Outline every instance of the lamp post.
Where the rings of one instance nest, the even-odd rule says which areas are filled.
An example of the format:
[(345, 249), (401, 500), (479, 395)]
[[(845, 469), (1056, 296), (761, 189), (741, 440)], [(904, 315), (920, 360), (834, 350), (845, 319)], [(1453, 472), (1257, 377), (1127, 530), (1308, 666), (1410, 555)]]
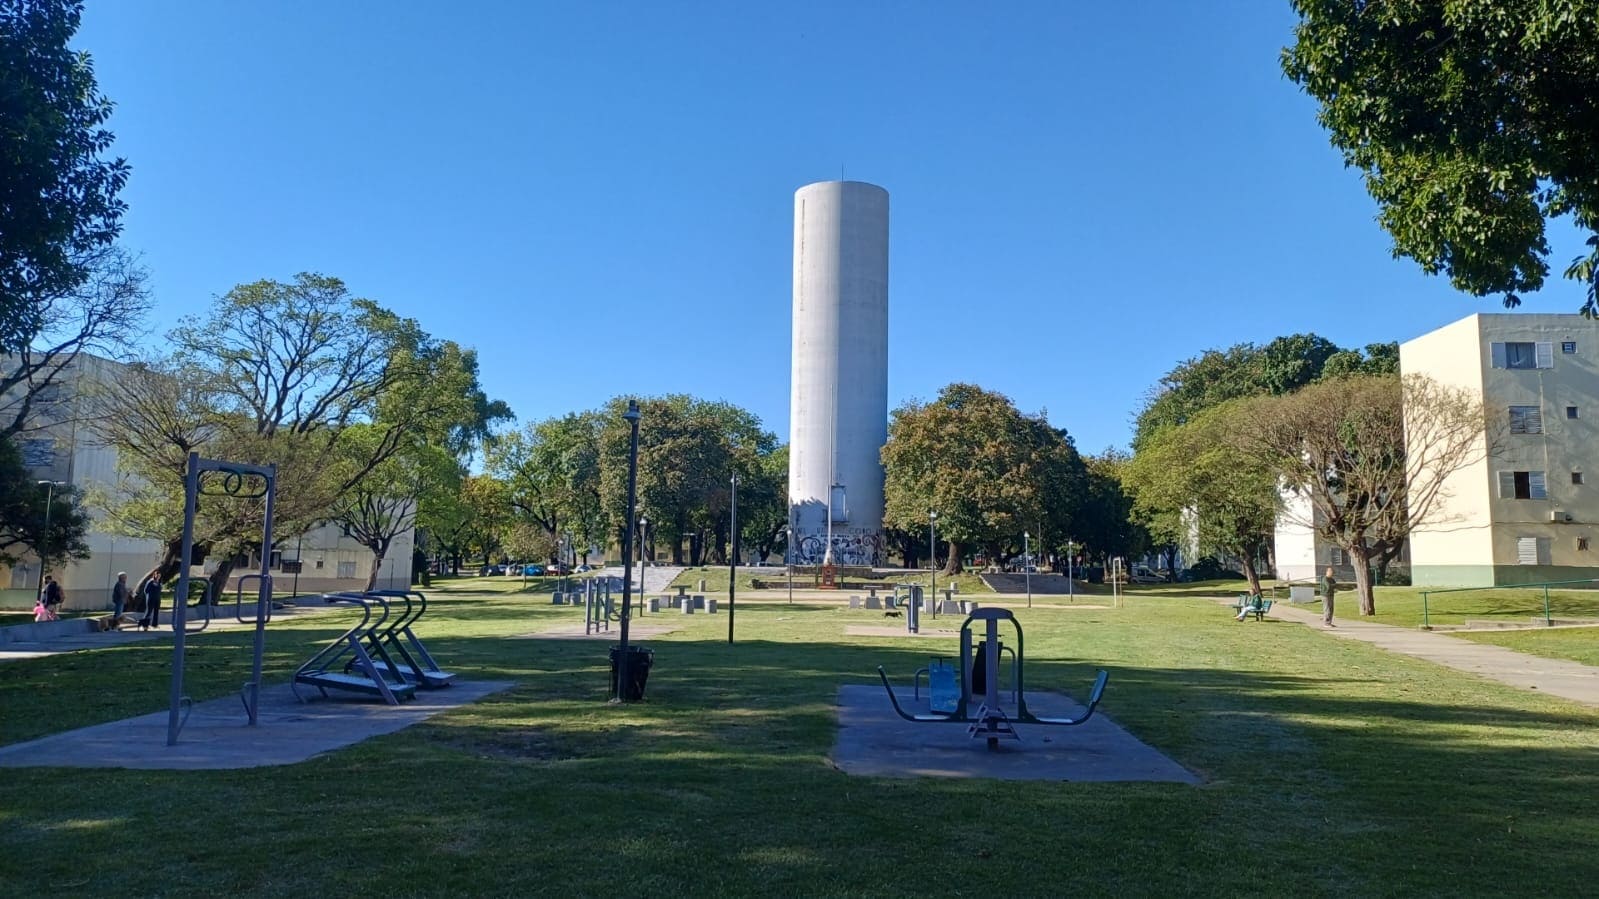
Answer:
[(623, 417), (630, 425), (630, 450), (628, 476), (626, 529), (623, 552), (624, 561), (623, 598), (620, 626), (620, 643), (617, 664), (616, 702), (623, 702), (627, 691), (629, 660), (629, 625), (631, 609), (631, 584), (632, 548), (634, 539), (637, 484), (638, 429), (641, 416), (636, 400), (630, 400)]
[(65, 486), (65, 483), (51, 480), (38, 480), (39, 485), (47, 486), (47, 498), (44, 519), (44, 526), (40, 541), (39, 551), (41, 562), (40, 584), (42, 590), (44, 577), (48, 569), (48, 542), (50, 534), (50, 522), (53, 503), (53, 490), (55, 486)]
[(935, 525), (939, 514), (934, 510), (929, 510), (929, 557), (930, 579), (930, 591), (933, 602), (934, 617), (937, 617), (939, 605), (936, 595), (936, 546)]
[(1073, 542), (1069, 537), (1066, 543), (1067, 562), (1068, 594), (1069, 602), (1074, 602), (1073, 565)]
[(729, 561), (728, 628), (728, 642), (730, 646), (734, 641), (734, 626), (736, 583), (736, 571), (739, 549), (739, 536), (737, 520), (737, 471), (731, 477), (730, 510), (730, 539), (731, 549)]
[(641, 604), (644, 600), (645, 588), (645, 579), (646, 543), (648, 531), (648, 516), (639, 516), (638, 555), (640, 570), (639, 589)]
[(1032, 605), (1032, 600), (1030, 584), (1031, 563), (1030, 558), (1030, 533), (1024, 530), (1024, 577), (1026, 586), (1027, 600), (1027, 605), (1030, 609)]
[(788, 601), (791, 606), (793, 602), (793, 539), (792, 524), (784, 526), (783, 532), (785, 536), (785, 566), (787, 570), (788, 590)]

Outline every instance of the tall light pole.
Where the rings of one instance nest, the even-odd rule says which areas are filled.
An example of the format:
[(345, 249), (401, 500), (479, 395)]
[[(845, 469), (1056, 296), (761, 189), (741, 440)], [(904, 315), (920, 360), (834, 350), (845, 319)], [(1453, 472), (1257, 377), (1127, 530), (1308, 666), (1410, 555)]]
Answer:
[(1074, 602), (1073, 563), (1073, 542), (1069, 537), (1066, 543), (1067, 559), (1068, 594), (1069, 602)]
[(785, 541), (785, 565), (787, 569), (788, 589), (788, 601), (791, 606), (793, 602), (793, 538), (792, 523), (784, 527)]
[(631, 609), (631, 583), (632, 550), (634, 537), (637, 490), (638, 427), (641, 416), (636, 400), (630, 400), (623, 418), (629, 423), (631, 433), (628, 478), (626, 519), (623, 553), (624, 560), (623, 601), (620, 622), (620, 642), (617, 663), (617, 680), (615, 701), (622, 702), (627, 693), (629, 658), (629, 625)]
[(39, 485), (47, 486), (47, 499), (45, 508), (44, 525), (40, 540), (39, 554), (41, 561), (40, 586), (42, 591), (44, 575), (48, 570), (48, 542), (50, 534), (50, 522), (53, 503), (53, 490), (55, 486), (65, 486), (65, 483), (51, 480), (38, 480)]
[(1024, 577), (1026, 586), (1027, 600), (1027, 605), (1030, 609), (1032, 605), (1032, 600), (1030, 584), (1031, 563), (1030, 558), (1030, 536), (1029, 532), (1024, 530)]
[(936, 594), (936, 545), (935, 526), (938, 514), (935, 510), (929, 510), (929, 557), (930, 579), (930, 591), (933, 602), (934, 615), (936, 619), (939, 606)]
[(728, 642), (730, 646), (734, 641), (734, 625), (736, 586), (736, 571), (739, 549), (739, 536), (737, 520), (737, 471), (731, 477), (730, 510), (730, 539), (731, 549), (729, 561), (728, 616)]
[(638, 554), (640, 573), (639, 589), (642, 604), (644, 600), (645, 588), (645, 581), (646, 543), (648, 531), (648, 516), (639, 516)]

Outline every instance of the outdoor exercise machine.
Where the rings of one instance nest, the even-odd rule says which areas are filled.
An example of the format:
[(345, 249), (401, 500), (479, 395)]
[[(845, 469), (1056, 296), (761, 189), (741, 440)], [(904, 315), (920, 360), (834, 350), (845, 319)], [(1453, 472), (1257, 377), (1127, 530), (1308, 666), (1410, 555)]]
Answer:
[(405, 680), (425, 688), (440, 688), (448, 686), (455, 677), (453, 673), (442, 670), (426, 647), (413, 631), (412, 625), (424, 616), (427, 608), (426, 595), (418, 591), (392, 590), (378, 590), (375, 594), (401, 600), (405, 603), (404, 608), (378, 636), (378, 643), (389, 651), (389, 660), (382, 664), (400, 663), (397, 673)]
[[(196, 452), (190, 452), (186, 468), (184, 518), (178, 581), (175, 588), (172, 621), (174, 642), (167, 736), (167, 746), (175, 745), (193, 702), (184, 693), (186, 637), (189, 632), (186, 621), (194, 540), (194, 526), (199, 495), (231, 497), (243, 501), (263, 500), (262, 551), (256, 614), (251, 620), (255, 625), (251, 679), (240, 690), (249, 725), (258, 724), (259, 696), (263, 666), (265, 629), (270, 616), (272, 581), (269, 565), (276, 483), (276, 466), (203, 459)], [(207, 621), (199, 630), (210, 624), (210, 589), (204, 600)]]
[[(402, 669), (389, 654), (380, 636), (380, 630), (390, 617), (391, 609), (386, 599), (379, 594), (347, 592), (322, 595), (324, 603), (358, 605), (364, 611), (359, 621), (299, 667), (291, 680), (291, 690), (298, 699), (306, 701), (295, 685), (313, 686), (325, 697), (329, 688), (378, 696), (391, 705), (398, 705), (401, 699), (413, 697), (418, 685), (402, 677)], [(374, 609), (382, 611), (374, 622)]]
[[(1034, 715), (1027, 708), (1023, 678), (1024, 642), (1022, 629), (1011, 610), (992, 607), (975, 609), (963, 622), (959, 635), (960, 655), (958, 676), (947, 664), (937, 663), (930, 670), (930, 714), (913, 714), (903, 710), (881, 665), (877, 669), (895, 712), (903, 719), (917, 723), (967, 724), (970, 737), (985, 739), (989, 750), (997, 749), (1001, 736), (1019, 740), (1014, 724), (1076, 726), (1088, 721), (1101, 699), (1108, 680), (1108, 672), (1101, 669), (1094, 683), (1084, 712), (1077, 718), (1053, 718)], [(1016, 642), (1012, 667), (1014, 714), (1007, 714), (1002, 704), (999, 680), (1001, 648), (999, 624), (1007, 620), (1014, 626)], [(952, 709), (941, 712), (940, 694), (948, 694), (950, 677), (958, 678), (958, 693)], [(984, 639), (973, 652), (972, 625), (980, 621), (985, 626)]]

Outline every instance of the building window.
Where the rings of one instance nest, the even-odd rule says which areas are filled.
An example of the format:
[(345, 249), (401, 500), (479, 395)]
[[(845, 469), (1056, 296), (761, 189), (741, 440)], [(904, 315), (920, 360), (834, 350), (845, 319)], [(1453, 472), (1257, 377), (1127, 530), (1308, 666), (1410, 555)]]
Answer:
[(1584, 482), (1583, 477), (1583, 473), (1579, 471), (1573, 471), (1571, 474), (1571, 483), (1574, 485), (1582, 485)]
[(1343, 552), (1341, 548), (1334, 547), (1329, 550), (1329, 564), (1336, 566), (1340, 566), (1344, 564), (1343, 556)]
[(337, 577), (341, 579), (350, 579), (356, 577), (356, 563), (353, 561), (339, 561), (337, 564)]
[(1494, 368), (1511, 369), (1553, 368), (1553, 344), (1548, 342), (1496, 342), (1491, 344), (1492, 364)]
[(1518, 564), (1527, 565), (1549, 565), (1550, 542), (1549, 538), (1543, 537), (1520, 537), (1517, 542)]
[(1541, 412), (1539, 406), (1529, 405), (1511, 405), (1509, 409), (1510, 432), (1514, 434), (1533, 435), (1542, 433)]
[(1577, 419), (1579, 416), (1577, 406), (1566, 406), (1566, 419)]
[(1576, 547), (1578, 551), (1589, 551), (1589, 537), (1578, 537), (1576, 540)]
[(1562, 354), (1575, 354), (1577, 351), (1575, 341), (1563, 341), (1561, 344)]
[(1498, 476), (1500, 498), (1527, 499), (1543, 500), (1547, 498), (1545, 474), (1541, 471), (1499, 471)]

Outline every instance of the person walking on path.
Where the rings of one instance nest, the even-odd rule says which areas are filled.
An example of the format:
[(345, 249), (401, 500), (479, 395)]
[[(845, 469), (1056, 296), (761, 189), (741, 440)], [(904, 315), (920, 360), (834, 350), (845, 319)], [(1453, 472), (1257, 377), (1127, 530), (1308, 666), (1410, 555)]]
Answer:
[(113, 613), (110, 626), (115, 629), (120, 626), (122, 617), (129, 597), (129, 589), (126, 582), (127, 572), (118, 572), (117, 580), (112, 589), (112, 597)]
[(1337, 626), (1333, 623), (1334, 611), (1334, 596), (1336, 589), (1336, 582), (1333, 568), (1329, 566), (1320, 582), (1320, 591), (1323, 602), (1323, 625), (1330, 628)]
[(142, 632), (152, 627), (159, 627), (159, 619), (161, 588), (159, 577), (152, 576), (146, 582), (144, 588), (145, 612), (139, 623)]

